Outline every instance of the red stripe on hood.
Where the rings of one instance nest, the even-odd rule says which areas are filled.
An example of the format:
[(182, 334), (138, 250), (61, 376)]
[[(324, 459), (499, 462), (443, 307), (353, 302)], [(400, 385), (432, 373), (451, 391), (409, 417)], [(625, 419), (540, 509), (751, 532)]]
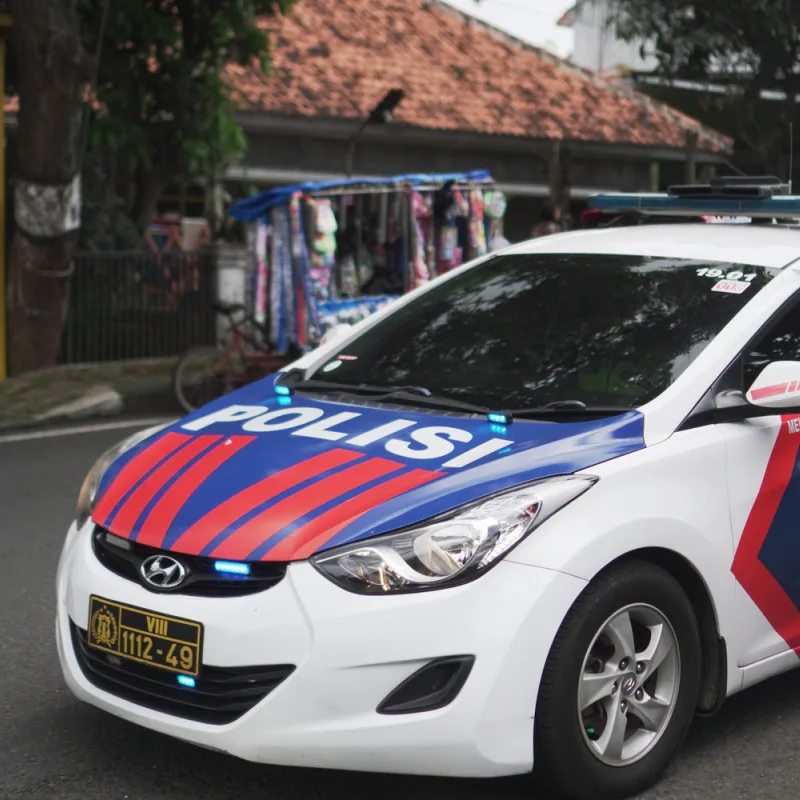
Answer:
[(204, 455), (182, 474), (157, 502), (144, 522), (137, 537), (137, 543), (160, 548), (168, 530), (180, 510), (205, 480), (209, 477), (224, 463), (248, 444), (255, 440), (256, 436), (232, 436)]
[(268, 477), (240, 492), (219, 505), (186, 530), (169, 548), (175, 551), (195, 555), (199, 554), (216, 536), (254, 509), (278, 495), (311, 478), (365, 456), (361, 453), (340, 449), (335, 449), (321, 454)]
[(391, 479), (343, 503), (315, 518), (299, 528), (279, 543), (262, 557), (262, 561), (276, 561), (299, 560), (309, 557), (344, 528), (359, 517), (381, 504), (446, 474), (416, 469)]
[(189, 435), (169, 432), (162, 437), (143, 449), (124, 466), (108, 488), (100, 498), (93, 512), (92, 517), (97, 524), (103, 526), (116, 506), (134, 485), (163, 459), (183, 445), (191, 438)]
[(172, 477), (198, 455), (222, 439), (222, 435), (203, 435), (195, 438), (167, 459), (142, 482), (128, 498), (107, 526), (116, 535), (126, 537), (130, 535), (143, 511), (158, 492)]
[(319, 481), (299, 491), (270, 507), (243, 525), (217, 546), (211, 555), (216, 558), (244, 559), (284, 528), (323, 505), (369, 482), (402, 468), (403, 464), (380, 458), (372, 458)]

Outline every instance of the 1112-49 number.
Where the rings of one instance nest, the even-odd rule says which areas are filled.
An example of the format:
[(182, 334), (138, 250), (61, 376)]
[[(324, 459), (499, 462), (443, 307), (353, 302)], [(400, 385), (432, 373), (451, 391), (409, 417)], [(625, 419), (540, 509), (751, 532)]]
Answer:
[[(121, 637), (121, 654), (130, 656), (142, 660), (153, 661), (153, 650), (154, 644), (153, 639), (149, 636), (123, 629)], [(193, 648), (187, 645), (180, 646), (176, 643), (171, 643), (164, 659), (166, 663), (177, 669), (179, 665), (182, 670), (189, 671), (194, 670), (194, 653)], [(157, 651), (160, 656), (162, 651)]]

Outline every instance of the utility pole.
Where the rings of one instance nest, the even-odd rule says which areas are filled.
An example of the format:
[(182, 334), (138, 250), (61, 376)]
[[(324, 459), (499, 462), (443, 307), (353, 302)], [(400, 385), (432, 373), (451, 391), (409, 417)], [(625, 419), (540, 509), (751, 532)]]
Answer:
[(7, 373), (7, 340), (6, 331), (7, 285), (6, 262), (7, 247), (6, 222), (6, 187), (7, 183), (6, 164), (6, 129), (5, 110), (6, 88), (6, 41), (11, 32), (12, 24), (12, 17), (5, 8), (5, 4), (0, 4), (0, 380), (5, 380)]

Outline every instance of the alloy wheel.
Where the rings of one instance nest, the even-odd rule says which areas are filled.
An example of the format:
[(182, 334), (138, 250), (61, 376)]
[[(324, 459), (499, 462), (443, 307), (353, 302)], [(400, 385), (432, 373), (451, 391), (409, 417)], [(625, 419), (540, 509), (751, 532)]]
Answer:
[(668, 619), (657, 609), (651, 605), (635, 604), (619, 610), (605, 621), (595, 636), (583, 662), (577, 693), (577, 710), (584, 740), (596, 758), (607, 765), (617, 767), (627, 766), (642, 758), (652, 750), (667, 728), (677, 700), (680, 681), (681, 661), (677, 637)]

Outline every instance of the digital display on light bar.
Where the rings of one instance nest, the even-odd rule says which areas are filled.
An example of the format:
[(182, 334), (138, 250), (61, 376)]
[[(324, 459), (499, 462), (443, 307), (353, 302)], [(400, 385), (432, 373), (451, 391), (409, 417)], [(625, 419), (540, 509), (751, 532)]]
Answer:
[(216, 571), (224, 573), (240, 575), (249, 575), (251, 570), (249, 565), (245, 563), (230, 562), (224, 561), (217, 561), (214, 565)]

